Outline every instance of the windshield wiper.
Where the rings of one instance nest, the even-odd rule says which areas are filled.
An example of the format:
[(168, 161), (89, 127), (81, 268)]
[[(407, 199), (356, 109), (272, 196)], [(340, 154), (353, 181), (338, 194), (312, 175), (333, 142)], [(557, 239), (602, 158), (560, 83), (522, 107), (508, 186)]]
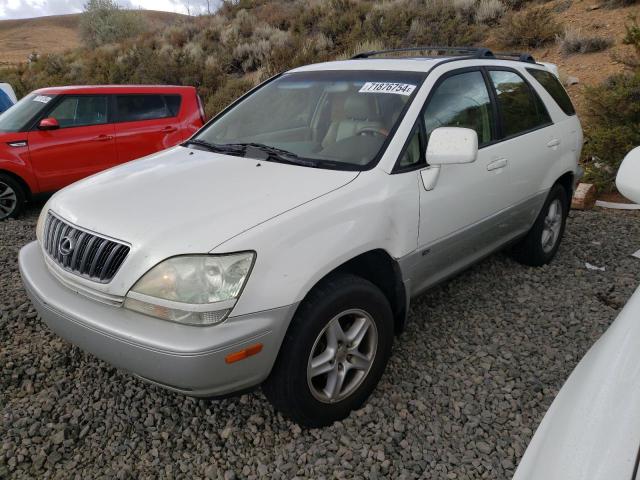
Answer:
[(261, 151), (267, 153), (267, 160), (309, 167), (317, 167), (318, 163), (312, 160), (304, 159), (295, 153), (282, 149), (264, 144), (253, 142), (241, 143), (227, 144), (230, 146), (245, 148), (245, 154), (247, 148), (253, 148)]
[(244, 155), (245, 149), (239, 146), (232, 145), (228, 144), (219, 144), (208, 142), (204, 140), (196, 139), (192, 139), (187, 141), (182, 145), (195, 145), (203, 148), (209, 151), (217, 153), (221, 153), (235, 155)]

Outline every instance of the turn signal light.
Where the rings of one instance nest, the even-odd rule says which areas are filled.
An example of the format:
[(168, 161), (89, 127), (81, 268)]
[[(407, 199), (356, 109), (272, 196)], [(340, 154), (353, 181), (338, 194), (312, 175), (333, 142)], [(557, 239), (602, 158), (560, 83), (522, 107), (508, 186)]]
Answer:
[(225, 357), (225, 362), (228, 364), (234, 363), (245, 359), (258, 353), (262, 350), (263, 346), (261, 343), (258, 343), (239, 351), (231, 353)]

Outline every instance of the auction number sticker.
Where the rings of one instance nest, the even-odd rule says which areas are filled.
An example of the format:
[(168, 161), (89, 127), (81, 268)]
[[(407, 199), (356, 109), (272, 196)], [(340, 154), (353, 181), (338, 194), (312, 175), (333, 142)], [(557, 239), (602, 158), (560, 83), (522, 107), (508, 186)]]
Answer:
[(387, 82), (366, 82), (359, 91), (359, 93), (386, 93), (403, 95), (408, 96), (413, 92), (416, 86), (411, 84)]
[(38, 95), (32, 100), (34, 101), (47, 104), (51, 99), (51, 97), (46, 96), (42, 95)]

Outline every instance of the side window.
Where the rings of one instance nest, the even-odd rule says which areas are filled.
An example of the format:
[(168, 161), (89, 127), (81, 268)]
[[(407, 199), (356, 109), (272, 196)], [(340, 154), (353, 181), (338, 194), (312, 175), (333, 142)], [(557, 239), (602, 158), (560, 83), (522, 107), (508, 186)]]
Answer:
[(557, 77), (550, 72), (538, 69), (526, 69), (542, 86), (550, 95), (567, 115), (574, 115), (576, 113), (569, 96)]
[(182, 99), (180, 95), (168, 95), (164, 97), (170, 116), (177, 116), (180, 110), (181, 102)]
[(490, 77), (495, 87), (502, 118), (503, 133), (505, 137), (513, 136), (550, 124), (551, 120), (541, 100), (520, 75), (511, 71), (501, 71), (495, 70), (490, 72)]
[(173, 116), (169, 110), (162, 95), (150, 95), (120, 95), (116, 97), (118, 121), (122, 122), (139, 121), (164, 118)]
[(445, 79), (437, 88), (430, 100), (423, 114), (426, 129), (427, 137), (438, 127), (463, 127), (475, 130), (478, 135), (478, 142), (480, 146), (486, 144), (492, 140), (492, 132), (495, 121), (489, 95), (483, 75), (479, 70), (457, 74)]
[(398, 161), (396, 168), (399, 170), (407, 169), (419, 164), (422, 159), (422, 150), (420, 138), (420, 134), (419, 121), (414, 127), (409, 139), (409, 141), (405, 148), (404, 152)]
[(107, 108), (108, 102), (106, 96), (65, 96), (53, 109), (47, 116), (56, 119), (62, 128), (95, 125), (103, 124), (107, 123)]

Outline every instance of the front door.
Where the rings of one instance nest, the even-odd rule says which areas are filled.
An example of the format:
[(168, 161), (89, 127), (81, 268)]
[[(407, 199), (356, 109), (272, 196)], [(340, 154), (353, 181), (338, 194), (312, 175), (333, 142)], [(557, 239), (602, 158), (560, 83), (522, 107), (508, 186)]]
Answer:
[(496, 121), (496, 111), (492, 103), (485, 75), (480, 69), (465, 69), (452, 72), (439, 82), (427, 101), (422, 118), (424, 126), (422, 131), (427, 141), (431, 132), (438, 127), (449, 126), (471, 128), (477, 132), (479, 149), (477, 158), (474, 163), (436, 167), (426, 167), (418, 171), (420, 194), (420, 212), (418, 245), (412, 289), (416, 293), (463, 268), (473, 261), (490, 252), (504, 241), (511, 233), (511, 227), (503, 214), (508, 208), (512, 189), (507, 154), (502, 143), (494, 143), (497, 134)]
[(28, 146), (32, 166), (42, 191), (54, 191), (87, 176), (114, 165), (117, 161), (114, 136), (114, 125), (108, 123), (108, 97), (101, 95), (69, 95), (61, 98), (46, 116), (57, 120), (61, 128), (53, 130), (40, 130), (36, 128), (28, 133)]

